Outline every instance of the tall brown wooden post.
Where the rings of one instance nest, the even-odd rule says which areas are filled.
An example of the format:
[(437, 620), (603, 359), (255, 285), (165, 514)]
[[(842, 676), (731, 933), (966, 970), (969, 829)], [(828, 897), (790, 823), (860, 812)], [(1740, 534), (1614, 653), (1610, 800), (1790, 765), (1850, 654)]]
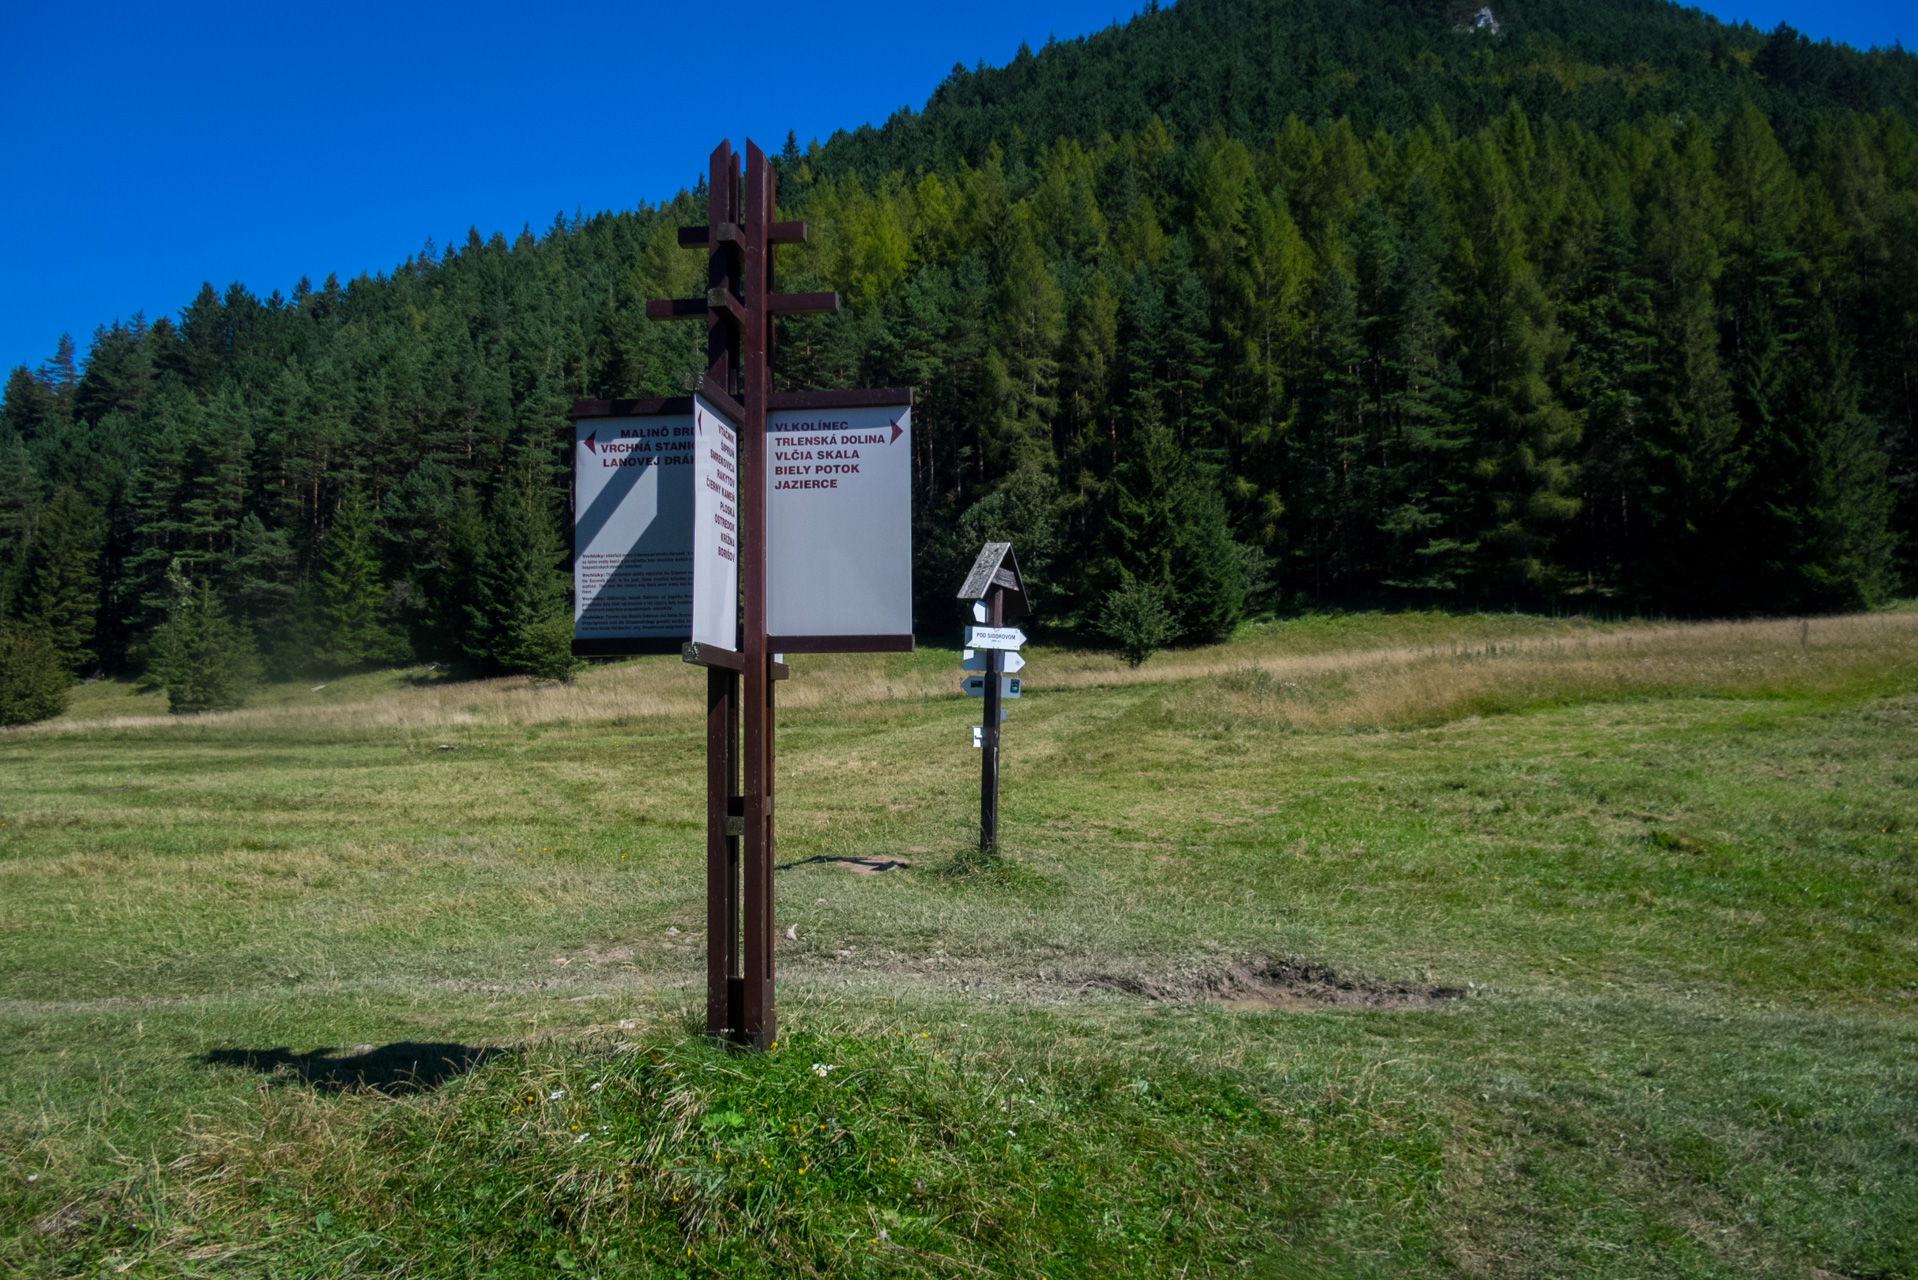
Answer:
[(680, 229), (681, 246), (708, 248), (708, 293), (703, 299), (649, 301), (646, 315), (657, 320), (706, 318), (708, 326), (708, 366), (698, 391), (739, 425), (739, 562), (742, 620), (737, 650), (717, 653), (708, 646), (687, 645), (685, 657), (708, 667), (708, 1031), (767, 1049), (778, 1039), (774, 987), (774, 686), (786, 672), (769, 651), (767, 624), (767, 416), (771, 395), (770, 358), (776, 314), (837, 312), (838, 295), (772, 293), (775, 244), (804, 242), (805, 223), (776, 223), (775, 172), (761, 149), (746, 142), (744, 183), (729, 143), (723, 141), (711, 155), (708, 225)]
[(741, 384), (743, 460), (739, 506), (745, 535), (741, 565), (744, 633), (744, 836), (743, 867), (744, 1001), (742, 1030), (748, 1041), (764, 1049), (777, 1038), (774, 986), (772, 697), (767, 642), (766, 526), (768, 466), (765, 429), (770, 373), (767, 364), (766, 268), (773, 179), (763, 153), (749, 141), (744, 199), (744, 316), (742, 324)]
[[(716, 665), (708, 668), (708, 784), (707, 807), (708, 900), (707, 922), (708, 986), (707, 1033), (721, 1036), (742, 1026), (744, 988), (739, 959), (741, 831), (737, 812), (740, 753), (739, 728), (740, 672)], [(740, 177), (729, 143), (722, 141), (709, 158), (708, 292), (731, 294), (741, 274), (737, 240), (722, 234), (722, 229), (737, 223)], [(707, 385), (731, 390), (735, 332), (718, 311), (707, 310), (708, 342)]]

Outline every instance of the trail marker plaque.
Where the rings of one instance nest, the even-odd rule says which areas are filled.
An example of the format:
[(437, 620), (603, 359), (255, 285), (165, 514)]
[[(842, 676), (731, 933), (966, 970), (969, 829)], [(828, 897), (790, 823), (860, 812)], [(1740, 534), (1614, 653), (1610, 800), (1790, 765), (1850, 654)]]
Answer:
[(966, 644), (969, 648), (995, 650), (1016, 650), (1022, 647), (1026, 640), (1025, 633), (1016, 627), (972, 626), (967, 629)]
[[(976, 651), (969, 648), (963, 651), (962, 660), (962, 669), (969, 672), (986, 672), (990, 657), (989, 653)], [(1005, 673), (1015, 673), (1023, 669), (1027, 661), (1020, 653), (1013, 651), (1003, 651), (998, 654), (999, 669)]]

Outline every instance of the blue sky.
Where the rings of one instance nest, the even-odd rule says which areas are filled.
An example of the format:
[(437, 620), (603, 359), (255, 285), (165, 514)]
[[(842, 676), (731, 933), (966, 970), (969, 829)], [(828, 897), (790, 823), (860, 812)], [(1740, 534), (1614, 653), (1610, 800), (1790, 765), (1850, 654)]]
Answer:
[[(388, 270), (426, 240), (547, 226), (556, 212), (628, 207), (689, 185), (719, 136), (777, 146), (791, 128), (804, 140), (920, 105), (955, 61), (1004, 63), (1023, 41), (1079, 35), (1130, 15), (1139, 0), (967, 0), (966, 4), (822, 0), (806, 7), (735, 0), (723, 6), (674, 3), (503, 5), (477, 0), (460, 7), (344, 0), (323, 6), (263, 5), (11, 5), (0, 21), (0, 140), (8, 157), (0, 200), (0, 369), (44, 359), (64, 329), (84, 348), (95, 325), (144, 309), (149, 318), (178, 311), (204, 281), (287, 291), (298, 278)], [(1728, 0), (1707, 10), (1768, 28), (1785, 19), (1813, 37), (1918, 47), (1918, 4), (1833, 0), (1820, 4)], [(710, 74), (708, 16), (723, 11), (737, 36), (727, 80)]]

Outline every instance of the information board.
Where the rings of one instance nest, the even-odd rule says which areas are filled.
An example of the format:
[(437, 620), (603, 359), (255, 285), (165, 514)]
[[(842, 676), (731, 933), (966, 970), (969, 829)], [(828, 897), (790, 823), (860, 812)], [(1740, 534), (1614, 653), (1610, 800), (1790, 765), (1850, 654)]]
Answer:
[(690, 405), (687, 412), (641, 416), (585, 418), (575, 421), (575, 651), (580, 652), (640, 651), (618, 642), (653, 639), (661, 649), (690, 636), (693, 604), (695, 427)]
[(778, 408), (768, 411), (768, 629), (771, 647), (782, 652), (812, 652), (911, 649), (912, 610), (911, 495), (911, 404), (826, 408)]

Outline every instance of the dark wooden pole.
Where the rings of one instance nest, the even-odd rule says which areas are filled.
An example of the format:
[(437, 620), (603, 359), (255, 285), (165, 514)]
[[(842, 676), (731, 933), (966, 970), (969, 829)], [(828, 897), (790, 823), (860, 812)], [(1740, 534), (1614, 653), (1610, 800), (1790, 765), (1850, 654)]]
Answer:
[(761, 150), (748, 141), (743, 185), (736, 155), (724, 141), (711, 154), (708, 224), (679, 228), (679, 244), (709, 250), (708, 290), (705, 298), (647, 301), (647, 318), (664, 321), (707, 319), (709, 364), (699, 390), (739, 422), (739, 572), (743, 608), (738, 649), (721, 655), (687, 643), (684, 655), (709, 667), (708, 748), (708, 1028), (714, 1033), (770, 1049), (778, 1037), (774, 993), (774, 681), (789, 674), (767, 651), (767, 415), (771, 391), (769, 366), (775, 314), (836, 313), (840, 303), (836, 293), (773, 294), (773, 245), (805, 242), (804, 222), (776, 223), (775, 173)]
[[(1002, 659), (1000, 649), (987, 649), (984, 697), (984, 723), (982, 727), (982, 781), (980, 847), (983, 852), (995, 852), (998, 847), (998, 800)], [(987, 625), (997, 628), (1004, 624), (1004, 588), (994, 584), (987, 593)]]
[(770, 656), (767, 647), (767, 454), (765, 430), (770, 384), (766, 358), (767, 316), (766, 248), (773, 210), (773, 175), (762, 151), (748, 140), (742, 219), (744, 234), (744, 316), (741, 325), (741, 400), (743, 407), (741, 488), (742, 560), (744, 615), (744, 842), (743, 855), (744, 981), (743, 1034), (748, 1042), (764, 1050), (778, 1037), (774, 999), (773, 806), (773, 731)]
[(738, 782), (738, 740), (739, 674), (717, 667), (708, 669), (707, 767), (708, 990), (707, 1033), (717, 1036), (736, 1035), (740, 1026), (739, 915), (740, 842), (731, 819)]
[[(707, 917), (708, 985), (707, 1029), (710, 1034), (738, 1038), (743, 1024), (740, 940), (739, 734), (740, 678), (736, 671), (708, 668)], [(709, 170), (708, 289), (731, 291), (739, 276), (738, 245), (719, 230), (737, 221), (739, 187), (737, 162), (728, 142), (722, 141), (711, 154)], [(708, 312), (708, 382), (723, 389), (731, 390), (735, 335), (719, 314)]]

